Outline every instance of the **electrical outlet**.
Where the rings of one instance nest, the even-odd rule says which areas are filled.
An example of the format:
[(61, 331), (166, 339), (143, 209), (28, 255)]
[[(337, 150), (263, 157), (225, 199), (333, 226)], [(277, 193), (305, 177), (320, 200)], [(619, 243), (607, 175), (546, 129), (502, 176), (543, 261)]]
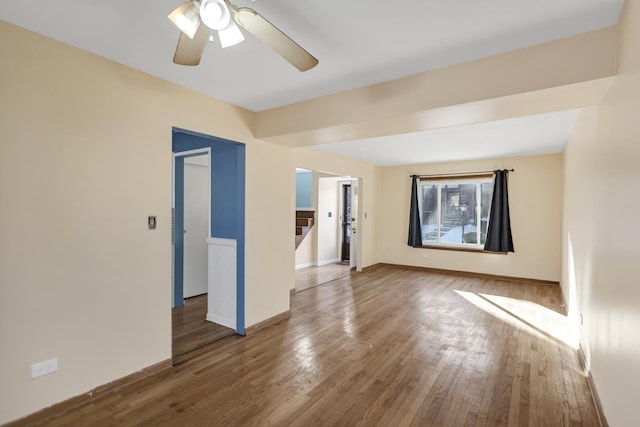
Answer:
[(58, 367), (58, 358), (48, 360), (30, 365), (31, 371), (31, 378), (33, 379), (45, 375), (52, 373), (57, 371)]

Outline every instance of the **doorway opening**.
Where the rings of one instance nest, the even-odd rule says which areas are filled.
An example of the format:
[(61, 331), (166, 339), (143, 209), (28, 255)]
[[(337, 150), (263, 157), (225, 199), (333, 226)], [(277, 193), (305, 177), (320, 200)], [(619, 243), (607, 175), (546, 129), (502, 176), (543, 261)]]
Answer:
[[(296, 248), (295, 257), (296, 279), (294, 289), (298, 292), (349, 275), (352, 269), (358, 269), (358, 253), (357, 248), (359, 243), (356, 225), (359, 217), (358, 208), (358, 178), (311, 170), (297, 169), (296, 184), (296, 209), (304, 207), (315, 213), (314, 226)], [(302, 203), (300, 195), (306, 195)], [(301, 185), (307, 186), (304, 192)]]
[[(182, 179), (174, 179), (174, 224), (173, 233), (182, 233), (182, 263), (173, 266), (180, 268), (174, 272), (173, 299), (173, 307), (181, 307), (186, 299), (208, 293), (208, 278), (207, 239), (210, 235), (211, 228), (210, 223), (210, 148), (175, 154), (175, 173), (179, 174)], [(181, 226), (176, 231), (176, 218)], [(176, 203), (176, 194), (181, 200)], [(176, 205), (180, 211), (176, 213)], [(181, 187), (176, 189), (176, 185)]]
[(359, 206), (359, 200), (358, 191), (360, 179), (345, 177), (340, 182), (340, 207), (341, 217), (340, 244), (341, 252), (340, 256), (341, 262), (354, 270), (360, 271), (360, 267), (358, 247), (359, 247), (361, 235), (358, 230), (358, 226), (362, 221), (358, 206)]
[(237, 334), (244, 335), (244, 173), (245, 149), (244, 144), (174, 128), (173, 133), (174, 165), (173, 169), (172, 278), (172, 352), (175, 364), (178, 357), (229, 335)]
[(342, 206), (341, 213), (341, 238), (342, 242), (341, 247), (341, 255), (340, 260), (342, 263), (349, 264), (350, 260), (350, 245), (352, 228), (351, 199), (351, 184), (342, 184), (341, 193)]

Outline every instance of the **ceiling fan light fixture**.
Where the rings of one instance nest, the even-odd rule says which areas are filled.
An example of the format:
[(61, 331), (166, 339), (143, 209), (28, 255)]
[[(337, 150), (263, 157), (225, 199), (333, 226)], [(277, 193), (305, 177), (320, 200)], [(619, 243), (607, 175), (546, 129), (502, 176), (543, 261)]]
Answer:
[(188, 1), (178, 7), (169, 14), (168, 17), (174, 25), (178, 28), (187, 36), (191, 39), (193, 39), (201, 23), (200, 15), (198, 5), (193, 1)]
[(224, 48), (232, 46), (237, 44), (243, 41), (244, 37), (239, 27), (231, 20), (229, 24), (226, 28), (218, 31), (218, 37), (220, 40), (221, 47)]
[[(300, 71), (306, 71), (318, 65), (318, 60), (282, 31), (253, 9), (246, 7), (237, 7), (228, 0), (192, 0), (185, 3), (172, 12), (169, 17), (182, 31), (180, 35), (174, 56), (173, 62), (180, 65), (194, 66), (199, 64), (207, 41), (216, 36), (212, 33), (217, 30), (223, 48), (232, 46), (244, 40), (243, 31), (247, 31), (272, 49)], [(180, 26), (186, 23), (190, 23), (190, 32)]]
[(228, 26), (231, 20), (230, 12), (223, 0), (203, 0), (200, 4), (200, 17), (203, 23), (208, 27), (214, 30), (223, 30)]

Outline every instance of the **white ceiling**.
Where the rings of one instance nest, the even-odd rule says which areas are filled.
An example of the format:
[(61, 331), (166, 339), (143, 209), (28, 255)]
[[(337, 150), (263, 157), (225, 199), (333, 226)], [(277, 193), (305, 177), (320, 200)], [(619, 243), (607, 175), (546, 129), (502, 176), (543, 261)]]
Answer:
[[(393, 2), (370, 0), (333, 1), (329, 0), (235, 0), (233, 4), (254, 8), (320, 60), (319, 65), (310, 71), (301, 73), (264, 45), (246, 33), (246, 42), (224, 50), (211, 43), (207, 46), (200, 67), (186, 67), (173, 64), (172, 59), (179, 32), (167, 18), (167, 14), (184, 0), (0, 0), (0, 19), (253, 111), (260, 111), (345, 90), (394, 79), (616, 24), (624, 0), (455, 0), (400, 0)], [(573, 112), (542, 117), (461, 127), (460, 135), (482, 131), (486, 140), (499, 139), (501, 124), (519, 127), (519, 134), (528, 136), (527, 123), (544, 124), (551, 122), (544, 141), (532, 141), (527, 148), (519, 140), (520, 152), (533, 154), (537, 143), (549, 151), (551, 142), (567, 135), (567, 127), (575, 116)], [(444, 150), (439, 156), (443, 159), (456, 158), (478, 145), (455, 136), (455, 128), (425, 132), (433, 147)], [(378, 164), (396, 164), (413, 159), (385, 153), (383, 139), (333, 144), (324, 148), (338, 153), (354, 155), (355, 148), (369, 142), (365, 156), (378, 152)], [(415, 134), (387, 138), (392, 145), (416, 146)], [(484, 157), (493, 155), (488, 152), (477, 153)], [(492, 129), (499, 137), (491, 138)], [(514, 147), (507, 145), (505, 149), (515, 151)]]
[(561, 112), (549, 113), (481, 123), (458, 126), (377, 138), (362, 139), (355, 141), (326, 144), (317, 146), (320, 149), (381, 166), (391, 166), (506, 157), (511, 157), (541, 154), (557, 153), (562, 151), (578, 116), (579, 110), (570, 110)]

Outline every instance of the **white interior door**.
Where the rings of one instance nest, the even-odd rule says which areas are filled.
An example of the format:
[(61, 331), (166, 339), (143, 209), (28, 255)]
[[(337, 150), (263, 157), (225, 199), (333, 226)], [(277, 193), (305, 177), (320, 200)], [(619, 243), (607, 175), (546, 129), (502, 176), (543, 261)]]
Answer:
[(208, 154), (185, 158), (184, 171), (184, 271), (183, 276), (184, 298), (187, 298), (207, 293), (208, 285), (208, 252), (207, 239), (209, 235), (209, 158)]

